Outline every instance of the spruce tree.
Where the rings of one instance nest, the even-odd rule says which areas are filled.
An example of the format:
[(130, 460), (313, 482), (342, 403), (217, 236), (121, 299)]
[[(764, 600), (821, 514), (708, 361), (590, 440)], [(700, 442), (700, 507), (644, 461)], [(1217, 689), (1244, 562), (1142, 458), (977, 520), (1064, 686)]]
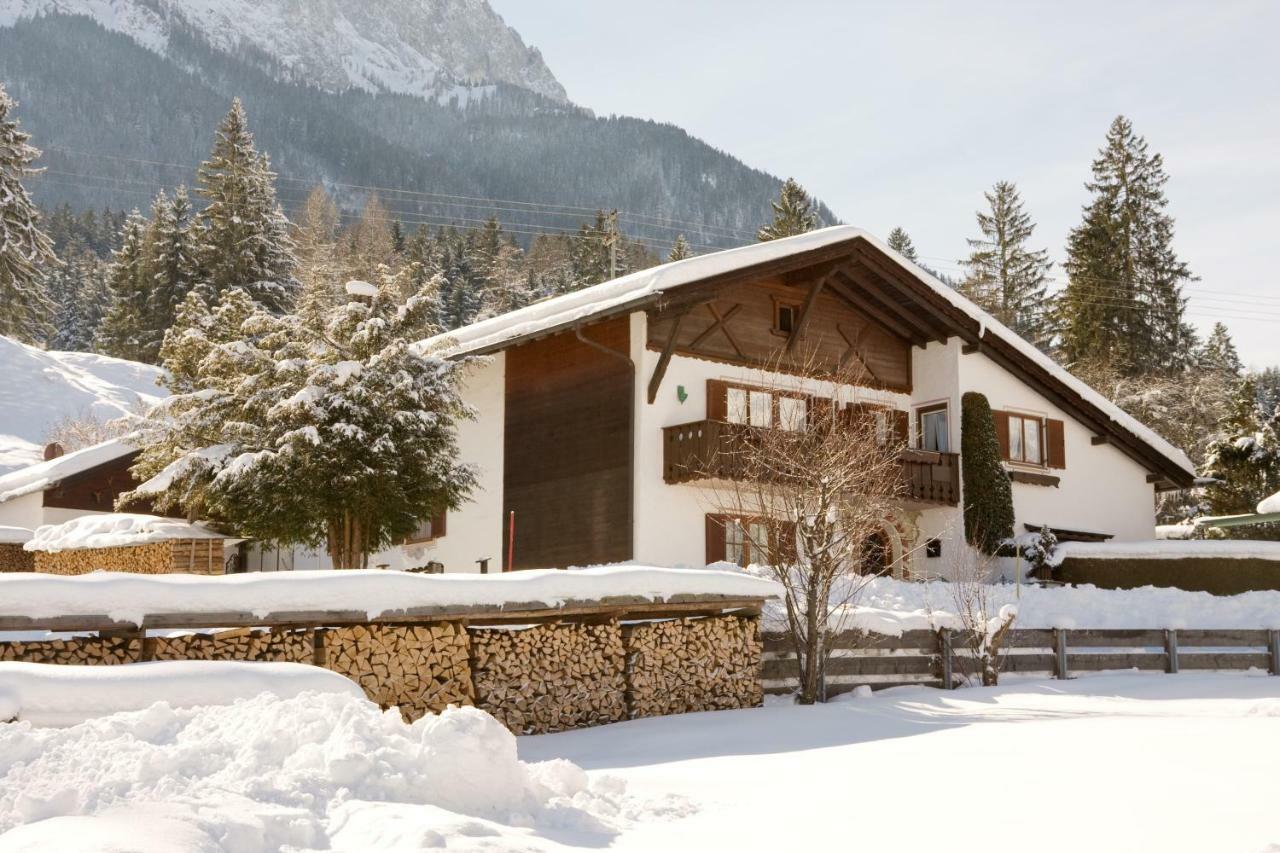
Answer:
[(126, 220), (122, 233), (120, 249), (114, 252), (107, 276), (108, 305), (97, 334), (96, 349), (103, 354), (130, 360), (141, 360), (149, 329), (149, 307), (150, 288), (145, 269), (145, 238), (146, 222), (136, 208)]
[(692, 251), (683, 233), (678, 235), (667, 257), (667, 262), (672, 262), (682, 260), (692, 256)]
[(984, 194), (990, 209), (976, 214), (981, 237), (967, 241), (972, 250), (967, 260), (962, 261), (969, 273), (959, 287), (963, 293), (997, 319), (1027, 340), (1045, 351), (1050, 347), (1053, 331), (1046, 305), (1048, 272), (1052, 266), (1046, 249), (1034, 250), (1027, 246), (1035, 227), (1013, 183), (1000, 180), (992, 191)]
[(1215, 372), (1226, 377), (1233, 378), (1239, 377), (1243, 370), (1243, 365), (1227, 328), (1222, 322), (1216, 322), (1209, 336), (1196, 352), (1196, 369), (1206, 372)]
[(47, 345), (52, 349), (66, 351), (91, 351), (107, 297), (102, 261), (92, 251), (76, 240), (67, 245), (64, 266), (51, 274), (49, 292), (56, 306), (53, 321), (55, 330)]
[(888, 234), (887, 245), (892, 249), (914, 263), (918, 263), (919, 258), (913, 243), (907, 232), (902, 227), (896, 227)]
[(208, 202), (202, 213), (201, 270), (203, 282), (215, 298), (232, 288), (240, 288), (270, 311), (281, 312), (290, 309), (297, 291), (296, 261), (286, 219), (276, 200), (274, 180), (267, 157), (256, 150), (241, 103), (237, 98), (217, 131), (211, 155), (200, 167), (198, 194)]
[[(1280, 426), (1275, 417), (1265, 417), (1258, 404), (1257, 381), (1255, 377), (1247, 377), (1238, 382), (1227, 416), (1223, 418), (1218, 435), (1210, 444), (1203, 469), (1204, 475), (1213, 480), (1205, 489), (1204, 497), (1208, 514), (1216, 516), (1252, 513), (1260, 501), (1280, 490)], [(1280, 534), (1273, 524), (1262, 528), (1255, 527), (1246, 529), (1249, 538), (1277, 538)]]
[(162, 190), (153, 204), (151, 220), (145, 235), (143, 273), (149, 285), (147, 300), (148, 311), (140, 345), (139, 359), (151, 363), (157, 363), (165, 332), (174, 322), (179, 307), (196, 284), (198, 272), (198, 248), (190, 201), (185, 187), (180, 186), (171, 201)]
[(792, 178), (788, 178), (782, 186), (778, 200), (770, 203), (773, 210), (773, 221), (760, 229), (757, 235), (759, 241), (766, 241), (793, 236), (817, 229), (820, 225), (820, 219), (815, 203), (798, 183)]
[(316, 327), (324, 315), (337, 303), (346, 275), (345, 259), (340, 259), (338, 243), (341, 224), (339, 211), (335, 202), (322, 186), (317, 186), (309, 194), (298, 220), (294, 236), (298, 261), (298, 277), (301, 283), (300, 293), (296, 302), (296, 312), (309, 324)]
[(41, 153), (28, 143), (29, 135), (20, 130), (19, 122), (13, 114), (16, 104), (0, 85), (0, 307), (0, 333), (32, 344), (44, 341), (52, 331), (50, 319), (54, 306), (48, 295), (45, 277), (48, 271), (58, 265), (51, 241), (41, 229), (39, 213), (22, 183), (23, 179), (39, 173), (31, 166)]
[(1172, 245), (1174, 220), (1164, 211), (1168, 203), (1163, 190), (1167, 179), (1161, 155), (1150, 153), (1145, 139), (1135, 134), (1130, 122), (1121, 115), (1112, 122), (1105, 143), (1092, 167), (1093, 180), (1086, 184), (1093, 198), (1084, 209), (1083, 221), (1069, 236), (1065, 268), (1070, 279), (1059, 304), (1063, 326), (1062, 351), (1067, 363), (1108, 362), (1130, 376), (1155, 371), (1170, 373), (1184, 366), (1192, 334), (1184, 319), (1183, 283), (1194, 280), (1188, 266), (1177, 258)]

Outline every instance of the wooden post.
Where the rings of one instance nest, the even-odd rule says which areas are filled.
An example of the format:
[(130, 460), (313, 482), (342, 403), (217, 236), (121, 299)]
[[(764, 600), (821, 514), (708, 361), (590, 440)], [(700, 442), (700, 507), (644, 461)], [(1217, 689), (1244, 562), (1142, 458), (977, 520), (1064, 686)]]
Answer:
[(1165, 629), (1165, 647), (1167, 658), (1166, 672), (1170, 674), (1175, 674), (1179, 672), (1178, 652), (1177, 633), (1176, 629)]
[(509, 516), (508, 545), (507, 562), (506, 571), (510, 573), (513, 569), (515, 533), (515, 511), (511, 510)]
[(943, 690), (954, 690), (952, 640), (952, 632), (948, 629), (939, 629), (938, 634), (942, 664)]
[(1280, 630), (1269, 630), (1269, 637), (1270, 663), (1270, 675), (1280, 675)]
[(1054, 628), (1055, 648), (1055, 678), (1066, 680), (1068, 677), (1067, 642), (1066, 629)]
[(313, 638), (312, 661), (313, 665), (322, 667), (327, 665), (327, 659), (326, 636), (328, 628), (316, 628), (313, 632)]

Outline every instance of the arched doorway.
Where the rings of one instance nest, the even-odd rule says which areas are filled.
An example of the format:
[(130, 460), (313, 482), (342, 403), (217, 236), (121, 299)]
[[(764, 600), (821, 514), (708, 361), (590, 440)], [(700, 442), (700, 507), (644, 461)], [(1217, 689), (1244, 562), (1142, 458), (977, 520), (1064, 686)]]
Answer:
[(891, 573), (894, 561), (893, 549), (887, 535), (882, 529), (873, 533), (864, 540), (861, 555), (860, 574), (872, 576), (886, 575)]

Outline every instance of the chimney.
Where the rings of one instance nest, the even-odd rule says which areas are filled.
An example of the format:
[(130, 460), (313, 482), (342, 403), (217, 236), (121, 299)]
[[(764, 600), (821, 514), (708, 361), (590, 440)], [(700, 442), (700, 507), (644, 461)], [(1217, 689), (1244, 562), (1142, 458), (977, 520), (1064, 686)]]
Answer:
[(61, 457), (65, 454), (65, 449), (59, 442), (51, 442), (45, 445), (43, 453), (44, 461), (49, 461)]

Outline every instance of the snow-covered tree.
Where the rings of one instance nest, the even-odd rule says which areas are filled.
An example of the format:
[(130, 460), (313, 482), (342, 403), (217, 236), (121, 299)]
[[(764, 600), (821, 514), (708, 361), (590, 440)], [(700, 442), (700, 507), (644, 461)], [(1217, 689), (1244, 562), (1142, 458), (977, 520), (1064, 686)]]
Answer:
[(1197, 370), (1215, 372), (1231, 378), (1239, 377), (1243, 370), (1243, 365), (1227, 327), (1222, 322), (1216, 322), (1209, 336), (1198, 349), (1195, 359)]
[[(1219, 433), (1209, 445), (1202, 473), (1215, 481), (1205, 489), (1204, 498), (1206, 511), (1213, 516), (1252, 513), (1260, 501), (1280, 490), (1280, 426), (1275, 417), (1264, 418), (1257, 402), (1256, 379), (1247, 377), (1237, 384), (1228, 415), (1223, 419)], [(1274, 524), (1261, 527), (1244, 528), (1231, 532), (1253, 538), (1279, 538), (1280, 531)]]
[(771, 202), (773, 213), (773, 221), (760, 229), (757, 236), (759, 241), (766, 241), (793, 236), (817, 229), (820, 225), (820, 216), (815, 202), (793, 178), (788, 178), (784, 183), (777, 201)]
[(667, 257), (667, 262), (672, 262), (682, 260), (691, 257), (693, 253), (684, 234), (680, 233), (677, 237)]
[(275, 178), (266, 156), (256, 150), (241, 102), (237, 98), (216, 132), (216, 140), (209, 159), (200, 165), (198, 194), (208, 202), (202, 213), (201, 271), (203, 282), (215, 298), (236, 287), (270, 310), (281, 313), (291, 307), (299, 284), (295, 277), (297, 265), (287, 219), (276, 201)]
[(887, 240), (887, 246), (913, 262), (918, 262), (918, 256), (912, 240), (906, 231), (900, 227), (896, 227), (890, 231)]
[(1050, 266), (1047, 249), (1033, 250), (1028, 244), (1035, 227), (1013, 183), (1000, 181), (985, 196), (990, 209), (976, 214), (981, 237), (967, 240), (972, 252), (963, 263), (969, 272), (959, 288), (968, 297), (1022, 337), (1046, 351), (1050, 345), (1054, 330), (1045, 306)]
[(1120, 115), (1112, 122), (1104, 145), (1092, 166), (1093, 180), (1086, 185), (1093, 197), (1084, 210), (1083, 222), (1069, 236), (1065, 268), (1070, 280), (1059, 302), (1063, 326), (1061, 341), (1064, 360), (1073, 365), (1089, 362), (1109, 363), (1130, 376), (1157, 371), (1174, 372), (1184, 367), (1193, 343), (1193, 332), (1184, 320), (1183, 284), (1195, 278), (1173, 250), (1173, 219), (1167, 214), (1164, 187), (1168, 179), (1161, 155), (1150, 153), (1145, 139), (1135, 134), (1129, 120)]
[(107, 355), (130, 360), (142, 360), (144, 349), (148, 342), (149, 328), (151, 284), (145, 273), (145, 220), (136, 209), (129, 214), (122, 232), (121, 246), (113, 255), (107, 275), (108, 305), (97, 333), (97, 350)]
[(154, 363), (158, 361), (160, 349), (166, 331), (173, 324), (180, 306), (189, 292), (196, 286), (198, 273), (198, 246), (190, 201), (185, 187), (179, 186), (171, 200), (162, 190), (153, 203), (151, 219), (144, 236), (142, 274), (148, 283), (147, 309), (138, 360)]
[(58, 264), (50, 239), (40, 228), (40, 215), (22, 183), (23, 179), (39, 173), (31, 166), (41, 153), (29, 144), (29, 135), (22, 131), (13, 113), (16, 105), (0, 84), (0, 307), (0, 333), (30, 343), (42, 342), (51, 332), (50, 319), (54, 306), (47, 293), (45, 273)]
[(317, 186), (309, 194), (297, 222), (294, 237), (299, 265), (298, 274), (301, 284), (296, 304), (296, 312), (307, 321), (318, 325), (326, 313), (338, 302), (341, 286), (347, 278), (347, 264), (339, 256), (338, 240), (341, 227), (340, 213), (335, 202), (322, 186)]
[(173, 394), (155, 409), (138, 437), (144, 449), (134, 472), (143, 479), (157, 477), (142, 493), (154, 492), (159, 509), (220, 520), (243, 535), (271, 543), (325, 546), (336, 568), (365, 567), (369, 555), (413, 531), (421, 519), (460, 506), (476, 483), (473, 470), (459, 462), (454, 422), (471, 414), (456, 388), (466, 364), (419, 352), (410, 344), (422, 338), (434, 306), (427, 291), (403, 302), (394, 275), (384, 279), (373, 299), (350, 300), (329, 310), (320, 336), (295, 317), (272, 314), (238, 288), (226, 291), (218, 307), (205, 311), (195, 293), (184, 303), (181, 321), (165, 340), (165, 361)]
[(49, 293), (56, 306), (53, 317), (54, 333), (47, 343), (51, 349), (68, 351), (92, 351), (95, 338), (108, 298), (105, 277), (105, 264), (91, 251), (82, 247), (75, 247), (67, 255), (63, 267), (52, 272), (49, 279)]

